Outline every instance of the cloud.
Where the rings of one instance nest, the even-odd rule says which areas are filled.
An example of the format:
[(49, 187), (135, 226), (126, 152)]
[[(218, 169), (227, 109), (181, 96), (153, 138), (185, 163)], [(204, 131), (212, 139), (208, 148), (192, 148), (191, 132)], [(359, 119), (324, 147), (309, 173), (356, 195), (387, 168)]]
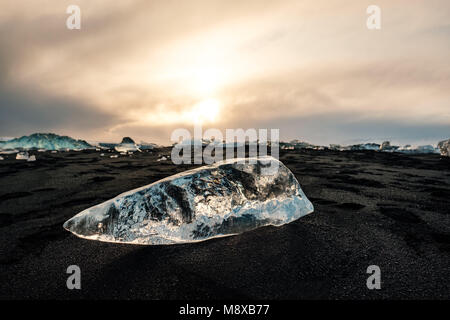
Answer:
[(294, 116), (303, 116), (313, 114), (335, 114), (339, 112), (354, 112), (370, 118), (376, 118), (381, 117), (406, 121), (413, 121), (431, 119), (433, 123), (438, 122), (445, 124), (450, 124), (449, 96), (446, 92), (450, 85), (450, 70), (433, 61), (418, 65), (415, 60), (404, 59), (403, 61), (397, 60), (374, 61), (341, 65), (322, 65), (319, 69), (307, 68), (277, 75), (232, 88), (223, 95), (230, 97), (229, 106), (225, 116), (230, 122), (236, 121), (245, 114), (245, 119), (263, 119), (267, 120), (282, 114)]
[[(216, 127), (271, 127), (290, 128), (286, 137), (301, 136), (318, 143), (333, 138), (345, 139), (357, 136), (378, 136), (387, 132), (401, 136), (412, 136), (413, 130), (418, 130), (416, 136), (435, 136), (446, 133), (445, 126), (450, 127), (449, 103), (450, 71), (447, 61), (450, 52), (446, 11), (450, 4), (446, 0), (414, 1), (400, 0), (395, 2), (380, 0), (378, 4), (382, 10), (382, 30), (369, 32), (366, 27), (366, 8), (371, 2), (345, 0), (335, 4), (322, 0), (315, 1), (279, 0), (265, 1), (263, 6), (260, 0), (242, 1), (203, 0), (150, 2), (144, 0), (112, 2), (104, 0), (94, 1), (80, 0), (69, 2), (50, 0), (20, 4), (16, 1), (5, 0), (0, 16), (0, 135), (10, 136), (44, 130), (70, 134), (87, 139), (119, 140), (123, 135), (134, 135), (137, 140), (168, 141), (173, 127), (192, 124), (163, 121), (169, 113), (175, 118), (202, 100), (212, 98), (221, 100), (222, 108)], [(70, 4), (79, 4), (82, 14), (82, 27), (79, 31), (67, 30), (65, 8)], [(300, 128), (295, 127), (295, 121), (311, 123)]]
[(0, 127), (3, 134), (13, 136), (19, 136), (36, 132), (52, 132), (88, 138), (94, 136), (106, 128), (119, 120), (118, 116), (110, 113), (106, 113), (99, 110), (85, 102), (78, 100), (62, 96), (56, 96), (44, 95), (40, 92), (29, 88), (10, 88), (0, 87)]
[(280, 129), (280, 139), (286, 141), (294, 139), (301, 139), (313, 143), (326, 145), (331, 143), (352, 144), (364, 142), (376, 142), (380, 143), (386, 140), (402, 145), (409, 144), (435, 144), (444, 138), (450, 138), (450, 127), (446, 124), (438, 123), (426, 123), (403, 121), (400, 119), (392, 119), (388, 117), (376, 118), (368, 118), (362, 113), (332, 113), (293, 117), (281, 117), (273, 119), (269, 122), (258, 122), (256, 127), (263, 128), (271, 127)]

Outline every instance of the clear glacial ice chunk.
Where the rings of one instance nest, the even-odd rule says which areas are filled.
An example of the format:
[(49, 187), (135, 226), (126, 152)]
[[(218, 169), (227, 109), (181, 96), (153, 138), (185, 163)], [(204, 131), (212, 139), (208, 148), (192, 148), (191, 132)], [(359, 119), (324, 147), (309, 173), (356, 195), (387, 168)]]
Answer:
[[(289, 223), (314, 211), (313, 206), (303, 192), (297, 180), (290, 170), (275, 158), (269, 157), (252, 158), (253, 163), (246, 162), (242, 159), (227, 160), (171, 176), (146, 186), (122, 194), (112, 199), (83, 211), (64, 223), (64, 228), (82, 238), (111, 242), (145, 244), (149, 245), (194, 242), (222, 236), (237, 234), (263, 226), (270, 225), (278, 226)], [(264, 174), (269, 167), (278, 169)]]

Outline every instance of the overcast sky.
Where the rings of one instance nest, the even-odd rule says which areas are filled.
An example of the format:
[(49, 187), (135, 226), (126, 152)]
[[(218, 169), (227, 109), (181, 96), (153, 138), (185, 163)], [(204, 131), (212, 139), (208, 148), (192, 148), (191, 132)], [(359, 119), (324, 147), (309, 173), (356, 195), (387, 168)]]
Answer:
[[(167, 143), (174, 128), (192, 129), (194, 120), (200, 117), (205, 128), (279, 128), (282, 140), (299, 139), (321, 144), (390, 139), (401, 142), (435, 142), (450, 137), (450, 2), (446, 0), (370, 0), (330, 0), (286, 1), (240, 0), (88, 1), (35, 0), (31, 1), (2, 0), (0, 14), (0, 136), (18, 136), (39, 132), (53, 132), (89, 140), (118, 141), (124, 136), (131, 136), (137, 141)], [(66, 7), (76, 3), (81, 9), (81, 30), (69, 30), (66, 26)], [(366, 8), (373, 3), (381, 8), (381, 30), (368, 30)]]

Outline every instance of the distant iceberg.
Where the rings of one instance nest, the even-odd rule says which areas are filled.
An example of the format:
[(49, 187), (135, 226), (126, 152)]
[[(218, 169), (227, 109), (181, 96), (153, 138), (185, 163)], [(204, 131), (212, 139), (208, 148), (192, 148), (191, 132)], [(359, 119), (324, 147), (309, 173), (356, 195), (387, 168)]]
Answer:
[(441, 155), (450, 157), (450, 139), (447, 140), (441, 141), (438, 143), (438, 147), (440, 150)]
[(130, 152), (141, 151), (134, 141), (130, 138), (128, 137), (124, 137), (119, 145), (116, 145), (114, 148), (117, 152), (124, 153)]
[(375, 143), (367, 143), (363, 144), (352, 145), (349, 150), (372, 150), (376, 151), (380, 150), (380, 145)]
[[(204, 147), (208, 146), (211, 142), (210, 140), (204, 139), (197, 139), (191, 138), (193, 139), (187, 139), (183, 140), (180, 142), (175, 144), (175, 145), (184, 146), (188, 145), (193, 146), (200, 146)], [(220, 142), (219, 145), (221, 144)]]
[(24, 136), (10, 140), (6, 141), (0, 141), (0, 149), (16, 149), (27, 150), (31, 149), (50, 150), (63, 150), (67, 149), (71, 150), (92, 148), (92, 146), (83, 140), (76, 140), (70, 137), (66, 136), (61, 136), (51, 133), (36, 133), (29, 136)]
[(432, 145), (420, 145), (418, 146), (406, 145), (402, 147), (394, 145), (391, 145), (390, 141), (384, 141), (381, 145), (376, 143), (369, 143), (357, 144), (346, 146), (342, 146), (338, 144), (330, 144), (328, 149), (332, 150), (341, 151), (345, 151), (352, 150), (350, 151), (366, 150), (370, 150), (384, 152), (394, 152), (412, 154), (432, 154), (439, 153), (439, 148)]
[(159, 147), (158, 146), (158, 145), (154, 143), (150, 143), (142, 141), (141, 142), (138, 146), (141, 150), (151, 150)]
[[(290, 170), (279, 161), (271, 157), (253, 158), (254, 164), (244, 162), (244, 158), (225, 161), (181, 173), (140, 188), (122, 194), (110, 200), (85, 210), (64, 223), (64, 227), (79, 237), (101, 241), (155, 245), (194, 242), (217, 237), (241, 233), (261, 226), (272, 225), (278, 226), (289, 223), (314, 211), (313, 206), (303, 192), (297, 180)], [(272, 168), (278, 166), (278, 170), (273, 170), (269, 176), (261, 173), (270, 166)]]
[(397, 148), (397, 152), (405, 153), (418, 154), (424, 154), (439, 153), (439, 148), (433, 147), (435, 146), (430, 145), (416, 146), (406, 145), (402, 147), (398, 149)]
[(393, 152), (397, 151), (398, 148), (399, 150), (399, 146), (397, 146), (391, 145), (390, 141), (385, 141), (381, 144), (380, 148), (380, 151), (387, 152)]
[(289, 142), (280, 142), (279, 145), (282, 150), (286, 150), (303, 149), (317, 149), (318, 146), (316, 146), (307, 142), (306, 142), (296, 139)]

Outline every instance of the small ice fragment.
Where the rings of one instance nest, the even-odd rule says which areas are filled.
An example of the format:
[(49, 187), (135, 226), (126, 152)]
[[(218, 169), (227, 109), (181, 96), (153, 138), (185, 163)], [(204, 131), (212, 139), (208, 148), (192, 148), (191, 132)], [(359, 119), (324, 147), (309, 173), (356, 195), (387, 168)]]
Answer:
[(444, 140), (439, 142), (438, 145), (438, 147), (440, 150), (441, 155), (444, 156), (450, 157), (450, 139), (446, 140)]
[(16, 159), (17, 160), (27, 160), (29, 159), (29, 155), (28, 152), (19, 152), (18, 154), (17, 152)]

